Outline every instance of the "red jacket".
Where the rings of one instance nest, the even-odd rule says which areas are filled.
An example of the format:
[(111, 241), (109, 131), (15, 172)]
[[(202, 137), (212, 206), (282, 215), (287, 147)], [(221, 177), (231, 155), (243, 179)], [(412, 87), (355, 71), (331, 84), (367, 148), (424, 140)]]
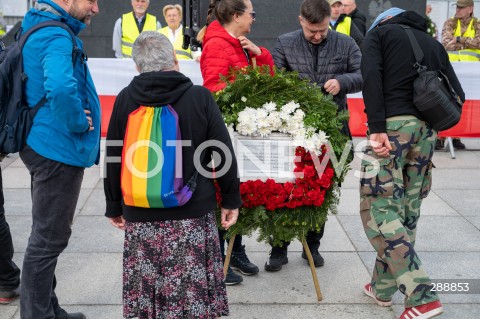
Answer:
[[(203, 85), (213, 92), (223, 89), (226, 85), (225, 83), (220, 83), (220, 75), (227, 75), (231, 67), (244, 67), (249, 65), (247, 58), (240, 44), (239, 40), (230, 35), (218, 21), (213, 21), (208, 27), (204, 38), (200, 66), (204, 82)], [(258, 66), (268, 64), (273, 71), (273, 59), (270, 53), (267, 49), (260, 47), (262, 53), (255, 57)]]

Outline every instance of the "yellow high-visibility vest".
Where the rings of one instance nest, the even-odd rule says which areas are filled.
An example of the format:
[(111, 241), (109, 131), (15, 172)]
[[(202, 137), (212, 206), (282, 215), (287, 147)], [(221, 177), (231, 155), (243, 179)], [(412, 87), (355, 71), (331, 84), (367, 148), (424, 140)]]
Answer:
[[(177, 59), (192, 59), (192, 57), (190, 47), (186, 50), (185, 51), (182, 47), (183, 43), (183, 28), (180, 28), (180, 34), (176, 36), (175, 43), (173, 43), (174, 48), (176, 53)], [(157, 31), (164, 35), (168, 38), (169, 36), (169, 27), (167, 26)]]
[[(139, 32), (133, 11), (129, 13), (123, 14), (122, 19), (122, 51), (123, 57), (131, 58), (132, 54), (132, 50), (133, 44), (136, 39), (139, 35)], [(143, 31), (157, 31), (157, 21), (155, 16), (146, 13), (146, 19), (144, 24)]]
[[(461, 61), (476, 62), (480, 61), (480, 49), (463, 49), (465, 50), (452, 51), (448, 51), (448, 54), (450, 61), (455, 62)], [(457, 27), (454, 34), (454, 37), (460, 36), (464, 37), (473, 38), (475, 37), (474, 19), (476, 23), (477, 19), (472, 18), (465, 32), (461, 35), (461, 26), (460, 19), (457, 20)]]
[[(350, 32), (352, 23), (352, 21), (350, 17), (346, 16), (342, 22), (337, 25), (335, 31), (342, 33), (348, 36), (350, 36)], [(329, 28), (332, 29), (331, 25), (329, 25)]]

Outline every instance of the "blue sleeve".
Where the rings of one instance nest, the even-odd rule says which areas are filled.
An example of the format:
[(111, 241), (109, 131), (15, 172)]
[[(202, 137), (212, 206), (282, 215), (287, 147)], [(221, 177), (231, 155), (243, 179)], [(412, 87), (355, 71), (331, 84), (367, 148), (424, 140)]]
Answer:
[[(65, 30), (59, 28), (58, 32), (52, 32), (44, 44), (45, 51), (41, 58), (41, 63), (45, 79), (44, 88), (51, 110), (55, 118), (66, 126), (69, 131), (78, 133), (87, 131), (89, 125), (80, 99), (78, 93), (77, 81), (74, 75), (72, 59), (73, 42), (70, 36)], [(83, 66), (80, 60), (77, 59), (76, 68), (82, 68)], [(81, 73), (86, 71), (83, 69)]]

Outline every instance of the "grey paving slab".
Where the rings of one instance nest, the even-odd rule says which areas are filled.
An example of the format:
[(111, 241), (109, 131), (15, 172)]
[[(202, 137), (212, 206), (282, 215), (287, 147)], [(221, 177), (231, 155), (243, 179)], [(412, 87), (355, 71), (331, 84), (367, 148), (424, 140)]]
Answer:
[(28, 240), (31, 230), (32, 220), (31, 216), (7, 216), (6, 218), (11, 230), (13, 244), (16, 253), (24, 252), (27, 246)]
[(340, 223), (357, 251), (372, 251), (374, 250), (367, 238), (364, 231), (361, 220), (359, 215), (355, 216), (341, 216), (337, 216)]
[(12, 319), (14, 315), (18, 308), (17, 306), (4, 305), (0, 305), (0, 319)]
[(438, 168), (434, 170), (432, 189), (435, 190), (480, 190), (480, 169), (465, 169), (461, 168), (457, 169), (458, 168), (446, 168), (442, 169)]
[(480, 216), (478, 217), (467, 217), (469, 216), (465, 217), (468, 221), (472, 223), (476, 228), (480, 230)]
[(446, 152), (436, 151), (433, 156), (432, 161), (437, 169), (433, 169), (434, 171), (434, 175), (436, 174), (438, 169), (451, 168), (459, 168), (480, 169), (480, 163), (476, 154), (479, 152), (461, 151), (455, 151), (455, 159), (451, 158), (450, 152)]
[(340, 200), (338, 207), (338, 215), (342, 216), (343, 215), (355, 215), (353, 216), (359, 215), (360, 198), (359, 193), (358, 187), (355, 189), (349, 189), (342, 186)]
[(124, 232), (112, 226), (106, 217), (102, 216), (78, 216), (75, 220), (72, 230), (72, 235), (69, 242), (69, 245), (65, 251), (67, 252), (86, 253), (96, 253), (115, 252), (119, 253), (123, 252), (123, 246)]
[(59, 299), (61, 305), (112, 305), (121, 304), (122, 284), (122, 253), (64, 253), (59, 257), (56, 273), (58, 285), (57, 284), (56, 293)]
[(95, 188), (100, 180), (100, 169), (98, 166), (94, 166), (86, 169), (85, 170), (84, 176), (82, 184), (82, 188)]
[(106, 204), (105, 203), (105, 197), (103, 187), (102, 185), (101, 188), (96, 188), (92, 190), (88, 199), (84, 204), (80, 211), (80, 215), (88, 215), (93, 216), (95, 215), (100, 216), (104, 216)]
[(462, 217), (448, 217), (422, 216), (418, 225), (416, 247), (419, 251), (442, 251), (453, 252), (457, 251), (470, 252), (476, 252), (480, 251), (480, 233), (478, 229)]
[(20, 189), (30, 189), (31, 181), (29, 172), (23, 167), (10, 167), (3, 169), (2, 173), (3, 187), (5, 189), (11, 188)]
[[(252, 303), (257, 304), (270, 303), (307, 304), (316, 302), (316, 295), (309, 267), (299, 254), (294, 255), (290, 254), (289, 263), (285, 265), (281, 271), (274, 273), (264, 272), (262, 263), (261, 272), (256, 276), (244, 277), (244, 282), (240, 285), (228, 287), (229, 299), (231, 303)], [(326, 252), (322, 254), (325, 259), (325, 266), (316, 269), (324, 299), (323, 303), (352, 303), (359, 304), (368, 302), (368, 298), (358, 289), (369, 279), (369, 275), (358, 254), (353, 252), (334, 253)], [(265, 260), (264, 256), (257, 256), (261, 253), (250, 253), (249, 257), (253, 261)]]
[[(450, 189), (446, 190), (435, 190), (434, 192), (441, 198), (450, 206), (454, 208), (458, 213), (464, 216), (475, 216), (480, 217), (480, 191), (477, 189), (469, 189), (463, 190)], [(479, 180), (475, 181), (480, 184)]]
[(356, 305), (346, 304), (336, 305), (319, 303), (315, 305), (296, 305), (292, 304), (288, 305), (270, 304), (240, 305), (234, 304), (230, 305), (231, 315), (227, 318), (236, 319), (299, 319), (316, 319), (320, 318), (335, 319), (358, 319), (362, 318), (377, 319), (394, 319), (395, 317), (392, 308), (381, 308), (374, 305)]

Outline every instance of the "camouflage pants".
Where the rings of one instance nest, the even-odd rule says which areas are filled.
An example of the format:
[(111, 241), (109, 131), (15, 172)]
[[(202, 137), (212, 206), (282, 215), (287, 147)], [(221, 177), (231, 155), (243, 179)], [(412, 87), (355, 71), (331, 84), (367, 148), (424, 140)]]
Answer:
[(431, 161), (437, 134), (431, 127), (424, 122), (412, 116), (398, 116), (387, 119), (387, 133), (393, 149), (388, 157), (378, 157), (368, 146), (361, 165), (362, 175), (360, 189), (361, 200), (360, 205), (360, 213), (365, 232), (369, 240), (377, 252), (376, 262), (371, 283), (374, 291), (379, 299), (389, 301), (398, 288), (405, 296), (405, 307), (412, 307), (438, 300), (435, 292), (431, 291), (430, 280), (423, 268), (421, 262), (414, 249), (417, 223), (419, 219), (421, 202), (428, 194), (431, 184)]

